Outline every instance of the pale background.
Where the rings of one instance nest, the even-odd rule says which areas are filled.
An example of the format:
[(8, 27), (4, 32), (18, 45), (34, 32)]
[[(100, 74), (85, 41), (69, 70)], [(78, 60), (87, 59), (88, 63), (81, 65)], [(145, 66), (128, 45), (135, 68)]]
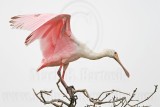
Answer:
[[(54, 92), (53, 97), (57, 98), (61, 97), (55, 84), (58, 78), (56, 72), (58, 68), (47, 68), (38, 73), (36, 71), (41, 61), (41, 53), (39, 47), (39, 42), (37, 41), (27, 47), (24, 44), (24, 39), (31, 33), (27, 31), (11, 29), (8, 22), (12, 16), (21, 14), (44, 13), (68, 13), (72, 15), (71, 23), (72, 31), (78, 39), (88, 44), (88, 46), (96, 51), (99, 51), (107, 48), (114, 49), (118, 52), (121, 60), (130, 73), (131, 77), (128, 79), (123, 72), (120, 66), (113, 60), (108, 58), (104, 58), (96, 61), (90, 61), (85, 59), (81, 59), (75, 62), (71, 63), (66, 73), (66, 77), (65, 79), (69, 85), (74, 85), (76, 89), (86, 88), (90, 92), (91, 96), (97, 96), (101, 91), (115, 89), (131, 93), (136, 88), (138, 88), (137, 99), (143, 99), (153, 91), (154, 85), (159, 84), (160, 86), (160, 61), (160, 8), (160, 0), (85, 0), (14, 0), (1, 0), (0, 3), (0, 76), (0, 106), (3, 107), (46, 107), (45, 106), (36, 99), (32, 91), (34, 87), (37, 91), (42, 89), (51, 90)], [(147, 104), (156, 107), (160, 106), (160, 94), (158, 89), (158, 91)], [(89, 101), (80, 95), (77, 107), (82, 107)], [(46, 106), (51, 107), (51, 105), (46, 105)]]

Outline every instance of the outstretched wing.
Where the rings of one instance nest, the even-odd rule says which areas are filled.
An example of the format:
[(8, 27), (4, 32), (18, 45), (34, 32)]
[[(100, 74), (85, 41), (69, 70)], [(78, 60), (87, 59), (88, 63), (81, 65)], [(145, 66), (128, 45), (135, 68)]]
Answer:
[[(60, 14), (62, 15), (55, 16), (48, 14), (45, 15), (41, 14), (37, 16), (36, 16), (37, 18), (41, 16), (45, 16), (47, 17), (43, 23), (41, 21), (43, 18), (41, 17), (40, 20), (40, 21), (35, 19), (33, 21), (30, 15), (21, 15), (24, 17), (20, 18), (19, 16), (15, 17), (12, 18), (12, 25), (16, 28), (18, 28), (30, 30), (34, 30), (26, 39), (25, 44), (28, 45), (32, 42), (37, 39), (40, 39), (40, 42), (41, 48), (44, 58), (48, 58), (52, 56), (53, 56), (55, 47), (58, 39), (59, 39), (63, 36), (70, 38), (71, 33), (70, 28), (70, 15), (64, 14)], [(14, 22), (14, 20), (18, 20), (19, 18), (19, 22)], [(36, 17), (34, 16), (36, 15), (32, 15), (32, 17)], [(17, 27), (20, 26), (21, 24), (21, 27)], [(30, 18), (31, 20), (31, 21), (29, 20)]]
[(21, 15), (15, 16), (11, 18), (12, 20), (10, 22), (14, 29), (15, 28), (22, 29), (32, 31), (36, 30), (36, 29), (45, 23), (49, 20), (55, 17), (56, 16), (58, 15), (52, 14), (32, 14), (30, 15)]

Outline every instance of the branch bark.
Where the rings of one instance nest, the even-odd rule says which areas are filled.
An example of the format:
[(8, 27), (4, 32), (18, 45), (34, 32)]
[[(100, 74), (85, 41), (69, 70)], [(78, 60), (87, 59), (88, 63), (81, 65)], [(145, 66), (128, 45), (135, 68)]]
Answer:
[[(35, 95), (39, 100), (41, 102), (45, 104), (50, 104), (56, 107), (65, 107), (63, 106), (72, 107), (76, 107), (77, 102), (78, 98), (77, 93), (81, 93), (89, 100), (91, 104), (84, 106), (87, 107), (100, 107), (98, 106), (103, 105), (112, 104), (112, 107), (150, 107), (148, 106), (141, 106), (141, 104), (142, 104), (148, 100), (156, 93), (158, 86), (159, 85), (155, 85), (155, 89), (154, 90), (148, 97), (141, 101), (134, 99), (135, 96), (137, 91), (137, 88), (133, 91), (131, 95), (125, 92), (120, 91), (116, 90), (113, 89), (113, 90), (101, 92), (99, 96), (96, 98), (92, 98), (89, 94), (89, 92), (85, 89), (75, 89), (74, 86), (68, 86), (65, 81), (60, 79), (57, 83), (57, 86), (62, 95), (66, 98), (66, 100), (58, 99), (52, 99), (48, 101), (47, 102), (44, 96), (44, 95), (51, 96), (52, 91), (41, 91), (37, 93), (36, 92), (33, 88), (33, 91)], [(61, 82), (62, 84), (66, 90), (67, 93), (63, 92), (60, 87), (59, 85)], [(122, 97), (116, 97), (115, 93), (116, 94), (118, 94), (124, 96)], [(64, 85), (65, 83), (65, 87)]]

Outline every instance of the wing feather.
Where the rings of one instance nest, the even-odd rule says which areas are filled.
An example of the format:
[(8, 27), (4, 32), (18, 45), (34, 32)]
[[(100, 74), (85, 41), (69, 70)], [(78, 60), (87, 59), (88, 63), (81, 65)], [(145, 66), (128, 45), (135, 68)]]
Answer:
[(10, 25), (14, 27), (12, 28), (22, 29), (26, 30), (33, 31), (35, 30), (41, 26), (49, 20), (57, 16), (58, 15), (52, 14), (32, 14), (30, 15), (20, 15), (12, 17), (10, 23), (12, 24)]
[(54, 28), (54, 24), (49, 28), (48, 29), (42, 37), (41, 36), (40, 42), (41, 48), (44, 58), (49, 58), (47, 57), (53, 56), (55, 47), (58, 39), (59, 39), (61, 31), (61, 29), (63, 25), (63, 24), (60, 20), (59, 22)]
[[(40, 44), (43, 56), (44, 56), (44, 59), (47, 59), (55, 54), (56, 54), (55, 51), (58, 52), (61, 50), (65, 50), (64, 47), (68, 47), (70, 48), (72, 46), (73, 40), (71, 40), (70, 35), (71, 37), (70, 20), (70, 15), (64, 14), (59, 15), (47, 14), (36, 14), (32, 15), (20, 15), (10, 18), (12, 19), (10, 22), (12, 27), (22, 29), (33, 31), (32, 32), (26, 39), (25, 44), (28, 45), (37, 39), (40, 39)], [(58, 45), (60, 46), (55, 46)], [(58, 44), (57, 42), (58, 40)]]

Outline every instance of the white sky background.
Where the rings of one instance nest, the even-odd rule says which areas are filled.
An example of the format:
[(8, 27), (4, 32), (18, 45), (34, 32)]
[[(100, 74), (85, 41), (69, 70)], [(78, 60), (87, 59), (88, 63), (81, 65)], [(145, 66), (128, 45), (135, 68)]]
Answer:
[[(53, 97), (60, 98), (56, 84), (58, 78), (56, 72), (58, 68), (57, 67), (47, 68), (43, 69), (41, 72), (37, 73), (36, 70), (40, 64), (41, 60), (41, 52), (39, 48), (39, 42), (37, 41), (27, 47), (24, 44), (24, 39), (31, 33), (27, 31), (11, 29), (8, 22), (12, 16), (21, 14), (44, 13), (68, 13), (72, 15), (71, 23), (72, 31), (78, 39), (88, 44), (88, 46), (96, 51), (99, 51), (107, 48), (114, 49), (118, 52), (121, 60), (130, 73), (131, 77), (128, 79), (123, 72), (122, 68), (112, 59), (108, 58), (104, 58), (96, 61), (92, 61), (84, 59), (80, 59), (70, 64), (69, 68), (67, 70), (65, 79), (69, 85), (74, 85), (76, 89), (81, 89), (86, 88), (91, 94), (91, 96), (96, 96), (101, 92), (105, 90), (116, 89), (131, 93), (136, 88), (138, 88), (137, 98), (142, 99), (152, 92), (156, 84), (160, 84), (160, 62), (159, 64), (160, 56), (160, 0), (89, 0), (69, 0), (28, 0), (1, 0), (0, 3), (0, 63), (0, 107), (26, 107), (30, 106), (35, 107), (43, 107), (45, 106), (38, 101), (33, 94), (32, 89), (33, 87), (37, 90), (53, 90)], [(156, 107), (160, 106), (160, 95), (159, 90), (147, 104)], [(79, 95), (78, 107), (81, 107), (88, 102), (84, 97)]]

